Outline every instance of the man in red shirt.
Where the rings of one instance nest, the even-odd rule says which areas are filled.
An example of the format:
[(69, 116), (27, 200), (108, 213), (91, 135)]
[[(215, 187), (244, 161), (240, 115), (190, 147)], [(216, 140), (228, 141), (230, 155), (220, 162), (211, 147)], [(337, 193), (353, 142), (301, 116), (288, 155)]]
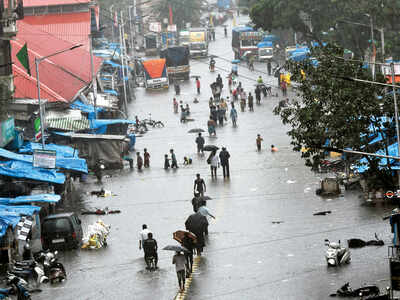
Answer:
[(200, 94), (200, 81), (198, 77), (196, 77), (196, 81), (197, 93)]

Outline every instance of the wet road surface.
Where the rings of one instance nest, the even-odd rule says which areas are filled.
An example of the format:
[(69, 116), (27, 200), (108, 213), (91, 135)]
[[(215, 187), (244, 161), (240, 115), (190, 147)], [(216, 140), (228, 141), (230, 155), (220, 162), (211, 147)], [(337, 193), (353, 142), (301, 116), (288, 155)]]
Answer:
[[(191, 60), (191, 75), (201, 75), (200, 103), (194, 105), (193, 100), (197, 96), (194, 79), (181, 85), (182, 94), (176, 98), (190, 104), (193, 122), (179, 123), (179, 114), (173, 114), (172, 100), (175, 90), (148, 92), (138, 87), (137, 99), (129, 105), (130, 117), (147, 118), (150, 112), (153, 119), (164, 121), (165, 128), (153, 129), (142, 137), (137, 138), (137, 151), (147, 148), (151, 155), (151, 168), (140, 172), (127, 168), (104, 179), (103, 187), (117, 195), (100, 199), (84, 193), (101, 187), (91, 178), (87, 184), (76, 184), (77, 192), (76, 200), (68, 209), (75, 210), (80, 207), (120, 209), (122, 214), (101, 216), (102, 221), (112, 226), (107, 248), (95, 251), (76, 251), (61, 253), (60, 259), (66, 266), (68, 280), (63, 284), (44, 287), (42, 293), (33, 295), (35, 299), (174, 299), (178, 289), (175, 268), (171, 263), (173, 252), (159, 250), (159, 270), (152, 273), (146, 271), (142, 253), (138, 248), (138, 234), (143, 223), (148, 224), (160, 248), (173, 243), (172, 232), (184, 228), (184, 222), (192, 210), (193, 181), (196, 173), (200, 173), (207, 184), (207, 195), (213, 197), (206, 205), (218, 219), (211, 221), (207, 246), (184, 298), (192, 300), (213, 299), (329, 299), (328, 295), (349, 280), (355, 288), (361, 284), (378, 282), (381, 287), (387, 286), (388, 271), (387, 247), (368, 247), (352, 251), (352, 263), (338, 268), (327, 268), (324, 257), (325, 252), (324, 239), (343, 240), (354, 237), (371, 240), (375, 232), (389, 244), (391, 235), (389, 225), (380, 218), (390, 207), (364, 207), (356, 193), (349, 192), (338, 198), (322, 198), (314, 195), (321, 177), (310, 172), (298, 154), (292, 152), (286, 126), (271, 112), (280, 99), (274, 97), (262, 100), (262, 105), (255, 105), (254, 112), (239, 112), (238, 127), (234, 129), (230, 121), (223, 127), (217, 129), (217, 138), (211, 138), (205, 133), (206, 144), (226, 146), (231, 155), (231, 179), (222, 179), (222, 170), (218, 168), (218, 180), (212, 180), (205, 156), (197, 156), (195, 141), (196, 134), (186, 133), (193, 128), (205, 128), (209, 113), (208, 100), (211, 95), (209, 86), (219, 72), (225, 79), (233, 55), (230, 36), (224, 39), (222, 27), (217, 27), (217, 41), (210, 44), (210, 54), (215, 54), (217, 71), (211, 75), (208, 69), (208, 60)], [(239, 78), (246, 91), (253, 91), (258, 72), (251, 72), (239, 65)], [(175, 149), (180, 169), (167, 171), (163, 170), (163, 157), (171, 148)], [(257, 152), (255, 141), (258, 132), (264, 139), (262, 152)], [(93, 216), (82, 216), (84, 230), (98, 218)], [(331, 210), (332, 214), (325, 216), (313, 216), (314, 211)], [(193, 165), (182, 166), (183, 156), (192, 157)], [(276, 78), (264, 75), (264, 81), (276, 85)], [(255, 64), (256, 70), (266, 71), (266, 64)], [(276, 154), (268, 151), (272, 143), (280, 150)], [(283, 221), (279, 224), (271, 224), (275, 221)], [(226, 96), (227, 84), (224, 78)]]

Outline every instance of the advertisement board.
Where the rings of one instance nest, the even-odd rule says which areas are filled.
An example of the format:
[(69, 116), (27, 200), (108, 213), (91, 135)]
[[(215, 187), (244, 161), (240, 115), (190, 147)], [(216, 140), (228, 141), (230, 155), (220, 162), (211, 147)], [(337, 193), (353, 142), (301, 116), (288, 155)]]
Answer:
[(56, 151), (50, 150), (34, 150), (33, 155), (33, 166), (36, 167), (44, 168), (53, 169), (56, 167)]

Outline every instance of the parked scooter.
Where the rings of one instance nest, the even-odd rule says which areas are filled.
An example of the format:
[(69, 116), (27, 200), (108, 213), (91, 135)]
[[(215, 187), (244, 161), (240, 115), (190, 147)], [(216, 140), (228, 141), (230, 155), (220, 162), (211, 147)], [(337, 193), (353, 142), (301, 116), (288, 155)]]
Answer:
[(345, 283), (340, 289), (338, 289), (336, 293), (329, 296), (333, 297), (337, 296), (342, 297), (349, 297), (376, 296), (380, 295), (380, 291), (377, 285), (369, 285), (361, 287), (356, 289), (352, 289), (349, 284), (349, 282)]
[(28, 260), (26, 261), (14, 262), (14, 263), (10, 268), (10, 273), (16, 276), (21, 277), (27, 280), (32, 277), (36, 282), (37, 285), (40, 285), (42, 283), (47, 283), (50, 279), (46, 276), (44, 271), (40, 266), (35, 260)]
[(340, 239), (338, 243), (334, 242), (331, 242), (327, 239), (325, 239), (325, 245), (328, 246), (325, 256), (327, 263), (328, 267), (331, 266), (338, 266), (345, 263), (350, 263), (351, 257), (351, 255), (349, 249), (341, 246), (340, 241)]
[(28, 283), (23, 279), (8, 272), (7, 277), (7, 285), (10, 285), (13, 289), (13, 294), (16, 294), (18, 300), (31, 300), (31, 297), (29, 292), (26, 287), (27, 287)]
[(38, 255), (38, 260), (43, 264), (44, 268), (44, 272), (52, 284), (57, 281), (61, 282), (65, 280), (67, 277), (65, 269), (62, 263), (59, 262), (57, 258), (58, 251), (53, 252), (49, 251), (45, 251), (47, 252), (40, 252)]

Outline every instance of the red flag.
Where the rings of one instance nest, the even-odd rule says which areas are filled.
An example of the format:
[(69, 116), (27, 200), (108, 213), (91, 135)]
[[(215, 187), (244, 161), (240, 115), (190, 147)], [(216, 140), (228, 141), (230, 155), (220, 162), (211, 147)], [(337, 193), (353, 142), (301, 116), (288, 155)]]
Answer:
[(169, 25), (172, 25), (173, 23), (173, 17), (171, 5), (169, 3)]

